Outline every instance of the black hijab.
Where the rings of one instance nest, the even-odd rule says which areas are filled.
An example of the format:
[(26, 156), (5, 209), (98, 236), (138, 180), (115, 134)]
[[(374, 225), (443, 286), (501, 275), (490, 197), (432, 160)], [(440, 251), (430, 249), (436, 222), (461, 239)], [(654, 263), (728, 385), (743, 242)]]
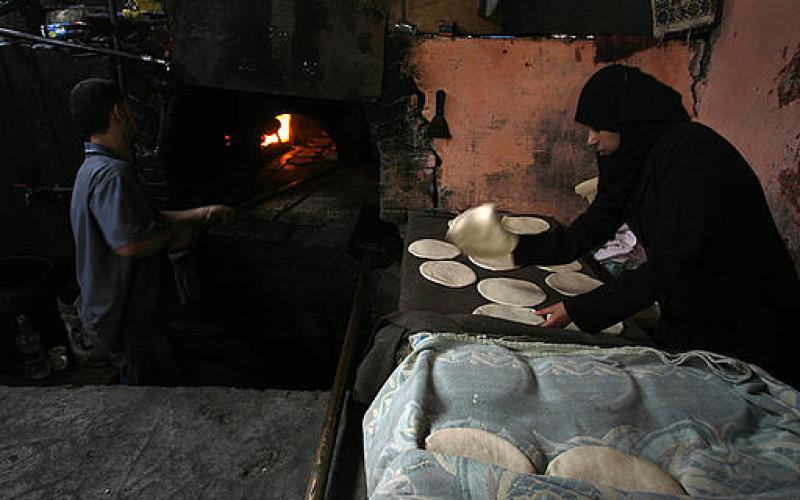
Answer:
[(598, 131), (608, 131), (621, 133), (621, 144), (619, 149), (611, 155), (598, 156), (599, 178), (597, 200), (621, 218), (626, 218), (629, 208), (636, 200), (640, 190), (646, 161), (655, 143), (665, 130), (677, 122), (688, 121), (690, 117), (682, 105), (681, 96), (677, 91), (635, 68), (622, 65), (610, 65), (599, 70), (587, 82), (581, 92), (575, 116), (575, 121), (589, 126)]

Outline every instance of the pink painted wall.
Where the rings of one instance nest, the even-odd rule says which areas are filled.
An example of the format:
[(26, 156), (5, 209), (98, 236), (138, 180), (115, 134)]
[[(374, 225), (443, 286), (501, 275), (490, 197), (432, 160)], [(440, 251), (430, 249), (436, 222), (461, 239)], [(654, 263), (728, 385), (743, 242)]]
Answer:
[[(592, 41), (451, 39), (421, 39), (410, 56), (418, 85), (427, 97), (423, 114), (430, 119), (434, 115), (434, 92), (440, 88), (448, 92), (445, 113), (453, 138), (448, 140), (434, 139), (434, 146), (442, 160), (439, 182), (441, 204), (445, 209), (459, 210), (487, 201), (495, 202), (501, 208), (519, 212), (538, 212), (552, 214), (565, 221), (571, 220), (585, 208), (585, 202), (573, 192), (573, 185), (597, 174), (594, 157), (585, 145), (585, 128), (572, 121), (579, 92), (585, 82), (600, 66), (594, 63), (595, 45)], [(638, 65), (685, 94), (685, 104), (691, 109), (691, 78), (686, 70), (692, 56), (683, 44), (671, 43), (633, 55), (627, 62)]]
[(777, 224), (788, 244), (796, 262), (800, 267), (800, 98), (800, 3), (796, 0), (726, 0), (723, 21), (711, 58), (706, 81), (698, 86), (698, 119), (715, 129), (735, 145), (750, 163), (760, 179)]
[[(423, 115), (430, 119), (434, 113), (434, 93), (439, 88), (448, 92), (445, 114), (453, 139), (434, 139), (433, 145), (442, 160), (439, 176), (440, 206), (457, 211), (483, 202), (494, 201), (500, 208), (520, 212), (551, 213), (563, 221), (570, 221), (587, 206), (574, 192), (573, 185), (596, 174), (594, 159), (585, 145), (585, 129), (572, 121), (580, 88), (600, 66), (594, 62), (595, 42), (525, 39), (507, 40), (426, 38), (418, 40), (408, 59), (419, 87), (427, 96)], [(800, 94), (800, 3), (796, 0), (727, 0), (724, 5), (723, 21), (712, 49), (705, 80), (699, 81), (692, 96), (693, 73), (698, 74), (695, 53), (698, 45), (676, 40), (639, 52), (620, 62), (637, 66), (683, 93), (686, 109), (730, 140), (750, 162), (762, 182), (778, 225), (799, 265), (800, 261), (800, 98), (786, 103), (787, 95)], [(779, 99), (779, 87), (784, 97), (782, 105)]]

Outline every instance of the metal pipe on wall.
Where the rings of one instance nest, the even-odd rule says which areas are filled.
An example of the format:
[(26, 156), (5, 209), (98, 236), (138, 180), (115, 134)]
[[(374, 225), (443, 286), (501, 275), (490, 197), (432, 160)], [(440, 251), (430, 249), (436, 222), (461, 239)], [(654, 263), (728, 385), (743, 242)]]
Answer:
[(122, 58), (139, 62), (156, 64), (165, 67), (169, 67), (169, 63), (162, 59), (154, 58), (148, 55), (138, 55), (116, 50), (99, 47), (95, 47), (77, 43), (58, 40), (54, 40), (24, 32), (0, 27), (0, 36), (25, 40), (48, 45), (56, 46)]
[[(120, 51), (119, 32), (119, 25), (117, 17), (117, 4), (116, 0), (107, 0), (107, 7), (112, 30), (112, 43), (115, 51)], [(119, 58), (114, 58), (113, 62), (115, 67), (116, 81), (122, 96), (126, 95), (125, 91), (123, 67), (122, 62)]]

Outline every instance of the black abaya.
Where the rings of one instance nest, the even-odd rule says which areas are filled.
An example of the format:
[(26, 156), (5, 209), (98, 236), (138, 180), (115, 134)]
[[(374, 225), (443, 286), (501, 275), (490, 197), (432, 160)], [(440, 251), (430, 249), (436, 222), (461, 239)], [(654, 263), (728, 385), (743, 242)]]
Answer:
[[(756, 364), (789, 383), (800, 383), (791, 350), (786, 348), (799, 328), (794, 323), (794, 316), (800, 306), (800, 284), (792, 260), (776, 228), (757, 177), (736, 149), (709, 127), (683, 120), (664, 120), (644, 154), (620, 165), (620, 157), (610, 159), (618, 169), (636, 169), (624, 182), (606, 186), (607, 193), (603, 194), (603, 161), (599, 163), (601, 179), (597, 199), (572, 225), (538, 236), (521, 238), (513, 257), (520, 264), (553, 264), (567, 262), (610, 239), (622, 222), (628, 222), (646, 250), (648, 261), (633, 271), (625, 272), (615, 281), (586, 294), (564, 301), (569, 316), (584, 331), (595, 332), (626, 318), (658, 300), (662, 315), (653, 337), (665, 348), (704, 349), (734, 356)], [(632, 134), (621, 125), (623, 147)]]

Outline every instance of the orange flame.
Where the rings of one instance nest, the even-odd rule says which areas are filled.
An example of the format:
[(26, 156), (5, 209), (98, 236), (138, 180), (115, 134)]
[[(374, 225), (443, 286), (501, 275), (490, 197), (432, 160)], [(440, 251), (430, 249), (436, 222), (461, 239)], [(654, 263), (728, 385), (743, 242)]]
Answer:
[(291, 114), (282, 114), (275, 117), (280, 123), (280, 127), (276, 133), (269, 135), (263, 133), (262, 138), (261, 147), (266, 147), (272, 144), (290, 142), (291, 136), (291, 130), (290, 126), (291, 122)]

